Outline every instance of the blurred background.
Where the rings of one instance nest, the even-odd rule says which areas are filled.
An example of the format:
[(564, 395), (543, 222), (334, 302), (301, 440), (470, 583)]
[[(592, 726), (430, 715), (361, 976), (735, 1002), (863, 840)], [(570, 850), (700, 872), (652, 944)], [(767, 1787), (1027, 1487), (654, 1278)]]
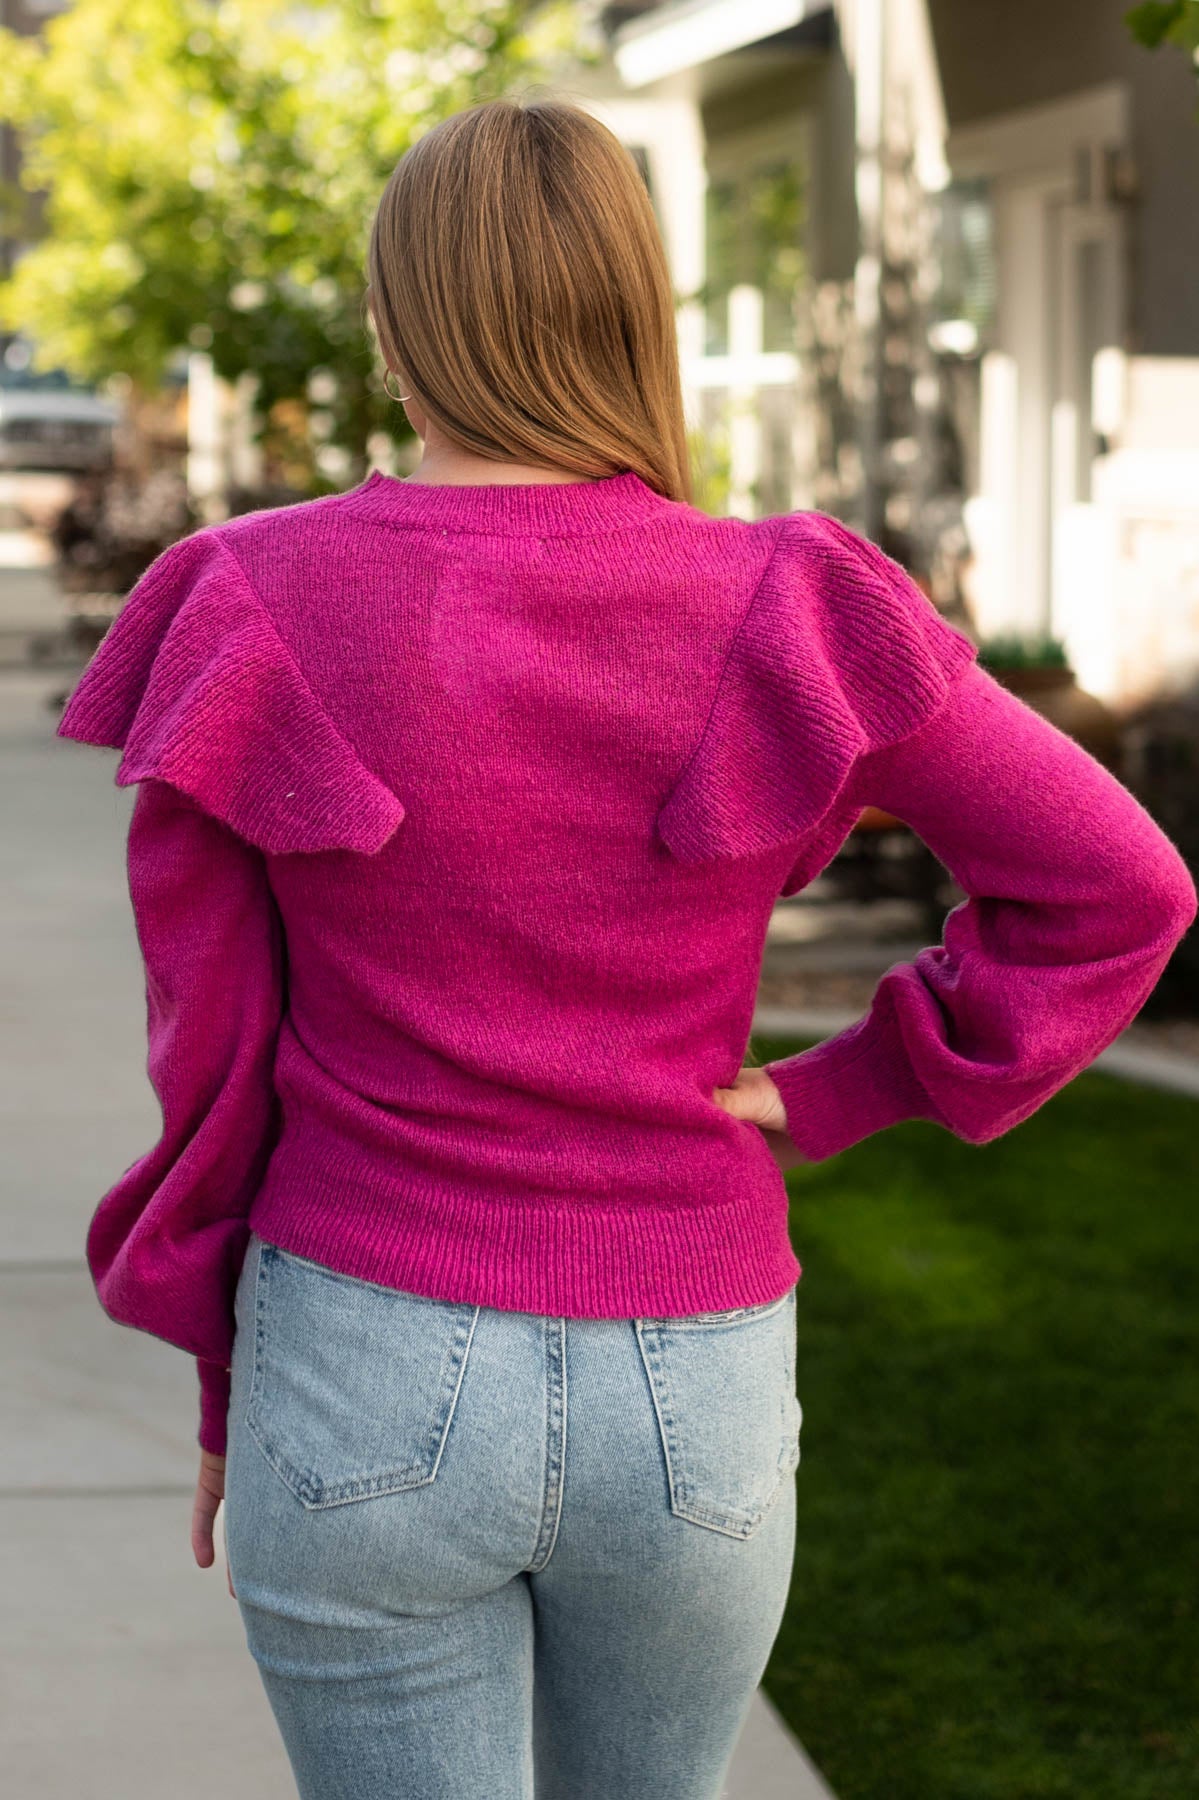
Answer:
[[(591, 108), (631, 150), (649, 186), (673, 273), (698, 505), (747, 518), (804, 507), (836, 514), (903, 564), (995, 673), (1129, 784), (1199, 871), (1199, 0), (1004, 0), (554, 0), (539, 7), (494, 0), (0, 0), (0, 752), (10, 875), (3, 888), (5, 1168), (0, 1173), (4, 1439), (15, 1451), (0, 1487), (0, 1560), (14, 1608), (0, 1651), (0, 1743), (20, 1794), (188, 1797), (220, 1778), (232, 1795), (291, 1792), (221, 1574), (190, 1567), (185, 1500), (194, 1476), (195, 1395), (186, 1358), (102, 1318), (82, 1258), (86, 1224), (101, 1193), (158, 1135), (158, 1111), (145, 1079), (144, 1008), (122, 859), (131, 792), (113, 789), (111, 758), (63, 749), (53, 730), (72, 685), (143, 568), (187, 530), (413, 468), (420, 448), (383, 386), (361, 307), (369, 220), (391, 167), (424, 129), (476, 100), (541, 83)], [(1096, 1066), (1013, 1134), (980, 1152), (916, 1123), (789, 1178), (802, 1281), (800, 1384), (806, 1422), (795, 1592), (729, 1798), (1179, 1797), (1199, 1791), (1195, 1306), (1199, 947), (1190, 933), (1139, 1018)], [(879, 974), (938, 935), (961, 890), (903, 823), (870, 809), (820, 880), (775, 908), (751, 1049), (758, 1059), (839, 1029), (866, 1009)]]

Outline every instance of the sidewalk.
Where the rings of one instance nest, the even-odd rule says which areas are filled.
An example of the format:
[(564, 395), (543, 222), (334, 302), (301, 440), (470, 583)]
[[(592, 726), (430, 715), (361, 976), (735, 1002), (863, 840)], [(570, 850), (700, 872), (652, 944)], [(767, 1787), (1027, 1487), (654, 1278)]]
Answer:
[[(0, 1052), (5, 1159), (0, 1178), (0, 1439), (10, 1450), (0, 1481), (0, 1577), (7, 1623), (0, 1649), (0, 1765), (12, 1800), (269, 1800), (294, 1800), (294, 1784), (220, 1564), (199, 1571), (189, 1546), (197, 1398), (193, 1365), (179, 1351), (108, 1321), (97, 1303), (81, 1252), (88, 1222), (104, 1183), (155, 1141), (161, 1121), (145, 1073), (144, 994), (124, 869), (124, 833), (133, 792), (112, 786), (115, 753), (62, 745), (41, 696), (64, 684), (60, 673), (0, 672), (0, 789), (12, 871), (0, 897), (0, 977), (10, 1001)], [(758, 1695), (742, 1738), (724, 1800), (832, 1800), (764, 1696)]]
[[(1162, 1046), (1145, 1027), (1134, 1023), (1094, 1060), (1091, 1066), (1126, 1080), (1199, 1098), (1199, 1057)], [(865, 999), (859, 1007), (758, 1005), (753, 1016), (753, 1033), (761, 1035), (819, 1039), (834, 1035), (860, 1019), (870, 1003)], [(894, 954), (888, 961), (900, 960)]]
[[(753, 1025), (755, 1034), (819, 1039), (833, 1035), (859, 1020), (868, 1011), (879, 977), (894, 964), (912, 960), (929, 940), (921, 930), (918, 910), (904, 900), (886, 899), (867, 904), (811, 900), (821, 885), (818, 880), (803, 897), (778, 905), (770, 922)], [(1139, 1018), (1095, 1059), (1094, 1067), (1128, 1080), (1199, 1098), (1199, 1024), (1193, 1021), (1150, 1022)]]

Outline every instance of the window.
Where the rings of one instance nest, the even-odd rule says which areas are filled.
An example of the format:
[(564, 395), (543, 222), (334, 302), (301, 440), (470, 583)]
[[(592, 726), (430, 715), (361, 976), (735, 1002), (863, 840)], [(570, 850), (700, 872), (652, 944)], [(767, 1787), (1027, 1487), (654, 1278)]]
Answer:
[(804, 267), (803, 234), (806, 213), (804, 173), (798, 157), (783, 156), (752, 162), (721, 175), (710, 175), (706, 198), (705, 239), (705, 353), (722, 355), (728, 351), (728, 294), (736, 284), (749, 284), (761, 290), (763, 297), (763, 350), (794, 348), (794, 295)]
[(940, 277), (932, 313), (937, 324), (956, 323), (972, 328), (978, 347), (986, 348), (995, 327), (997, 277), (992, 206), (988, 184), (982, 180), (951, 182), (939, 195), (938, 235), (940, 258)]

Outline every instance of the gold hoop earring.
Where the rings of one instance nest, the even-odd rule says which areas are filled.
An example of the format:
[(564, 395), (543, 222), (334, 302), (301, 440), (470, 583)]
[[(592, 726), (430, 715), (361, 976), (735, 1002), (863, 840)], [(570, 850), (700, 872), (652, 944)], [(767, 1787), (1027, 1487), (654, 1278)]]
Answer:
[(411, 399), (413, 395), (397, 395), (393, 394), (388, 386), (388, 378), (392, 372), (390, 368), (386, 368), (383, 377), (383, 387), (386, 394), (395, 401), (405, 401)]

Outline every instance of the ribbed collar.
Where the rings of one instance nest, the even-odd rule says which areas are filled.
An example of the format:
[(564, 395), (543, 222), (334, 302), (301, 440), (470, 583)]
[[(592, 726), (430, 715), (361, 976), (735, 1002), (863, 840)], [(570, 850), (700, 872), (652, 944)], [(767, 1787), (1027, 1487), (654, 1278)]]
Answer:
[(655, 491), (632, 470), (593, 480), (539, 483), (493, 483), (462, 485), (417, 483), (392, 477), (376, 469), (362, 484), (340, 496), (342, 506), (356, 515), (396, 524), (501, 534), (595, 533), (623, 529), (675, 504)]

